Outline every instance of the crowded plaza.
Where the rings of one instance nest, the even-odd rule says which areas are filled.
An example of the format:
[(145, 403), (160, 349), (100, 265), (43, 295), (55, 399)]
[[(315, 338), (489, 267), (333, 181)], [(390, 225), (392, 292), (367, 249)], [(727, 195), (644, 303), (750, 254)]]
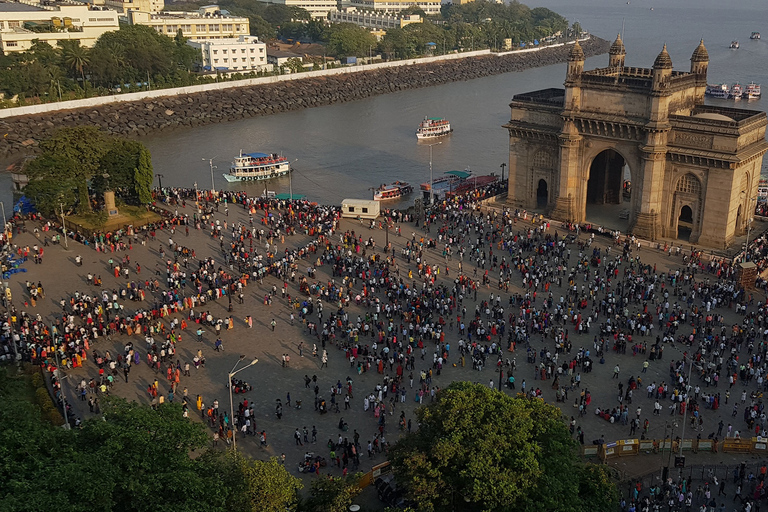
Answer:
[[(519, 394), (557, 404), (579, 445), (603, 444), (619, 439), (687, 438), (721, 440), (768, 436), (762, 395), (768, 387), (768, 304), (760, 272), (768, 266), (768, 241), (758, 228), (746, 252), (730, 257), (671, 242), (649, 243), (595, 226), (560, 224), (528, 212), (493, 206), (487, 200), (499, 193), (500, 185), (491, 185), (423, 209), (387, 210), (376, 220), (343, 218), (338, 206), (251, 196), (246, 193), (175, 188), (156, 189), (153, 208), (161, 222), (109, 232), (63, 234), (55, 223), (32, 215), (10, 219), (13, 236), (4, 240), (6, 271), (5, 317), (1, 349), (3, 360), (19, 359), (45, 368), (72, 427), (98, 412), (103, 397), (115, 394), (156, 408), (167, 402), (182, 404), (183, 416), (208, 425), (213, 448), (235, 448), (254, 458), (277, 457), (304, 478), (366, 471), (386, 460), (387, 450), (400, 436), (419, 428), (414, 410), (455, 380), (475, 381), (511, 395)], [(666, 481), (624, 497), (623, 510), (756, 510), (765, 503), (764, 471), (695, 486), (672, 471)], [(739, 262), (755, 262), (759, 276), (746, 289), (739, 280)]]

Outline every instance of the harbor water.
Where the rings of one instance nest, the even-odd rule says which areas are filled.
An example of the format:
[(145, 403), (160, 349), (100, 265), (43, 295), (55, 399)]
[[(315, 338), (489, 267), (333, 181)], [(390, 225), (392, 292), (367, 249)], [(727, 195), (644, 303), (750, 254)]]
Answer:
[[(142, 139), (152, 153), (155, 172), (162, 174), (163, 186), (213, 186), (209, 160), (213, 159), (213, 185), (216, 189), (245, 190), (257, 195), (264, 190), (302, 195), (313, 201), (337, 203), (346, 198), (372, 198), (371, 188), (398, 180), (410, 182), (418, 192), (418, 184), (429, 181), (430, 145), (416, 140), (415, 130), (425, 115), (449, 118), (454, 132), (432, 147), (433, 176), (437, 178), (447, 171), (468, 169), (477, 174), (499, 173), (508, 161), (508, 135), (501, 126), (509, 119), (509, 102), (514, 94), (549, 87), (563, 87), (565, 64), (379, 96), (358, 101), (268, 116), (153, 134)], [(550, 7), (600, 37), (611, 40), (623, 30), (628, 66), (650, 67), (665, 42), (677, 70), (689, 70), (691, 54), (702, 37), (710, 55), (708, 83), (757, 83), (768, 87), (768, 19), (760, 0), (747, 0), (733, 4), (704, 0), (679, 0), (673, 3), (648, 0), (590, 0), (575, 2), (568, 0), (543, 0), (534, 4)], [(229, 183), (222, 177), (239, 151), (281, 153), (294, 162), (292, 176), (264, 182)], [(711, 103), (764, 111), (768, 100), (706, 100)], [(607, 65), (607, 54), (587, 60), (586, 69)], [(391, 204), (402, 207), (412, 202), (417, 193)], [(749, 40), (751, 31), (763, 32), (765, 40)], [(741, 49), (729, 50), (731, 40), (740, 40)]]

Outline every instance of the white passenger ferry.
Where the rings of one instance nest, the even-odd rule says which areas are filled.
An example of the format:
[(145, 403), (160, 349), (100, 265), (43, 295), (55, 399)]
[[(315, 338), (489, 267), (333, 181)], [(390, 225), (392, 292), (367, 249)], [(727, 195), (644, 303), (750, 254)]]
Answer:
[(228, 174), (224, 174), (225, 179), (229, 182), (246, 181), (259, 181), (274, 178), (288, 174), (291, 170), (290, 163), (287, 158), (281, 155), (260, 153), (241, 153), (235, 158)]
[(446, 135), (453, 131), (449, 121), (443, 118), (432, 117), (434, 118), (425, 117), (419, 126), (416, 133), (417, 139), (425, 139), (434, 138)]

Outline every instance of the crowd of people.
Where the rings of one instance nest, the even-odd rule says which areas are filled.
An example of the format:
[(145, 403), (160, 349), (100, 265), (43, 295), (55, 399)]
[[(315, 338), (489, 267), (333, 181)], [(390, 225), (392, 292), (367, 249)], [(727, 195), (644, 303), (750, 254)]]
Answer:
[[(198, 342), (209, 336), (217, 351), (223, 349), (221, 331), (253, 327), (253, 316), (267, 320), (281, 314), (296, 330), (300, 356), (317, 357), (319, 376), (305, 377), (305, 387), (314, 390), (314, 411), (319, 415), (355, 409), (372, 417), (370, 436), (345, 436), (346, 422), (339, 420), (339, 436), (328, 441), (329, 466), (343, 472), (359, 465), (361, 452), (371, 458), (387, 450), (392, 432), (418, 429), (404, 404), (433, 401), (443, 383), (471, 368), (473, 379), (532, 397), (549, 398), (573, 407), (570, 431), (580, 443), (603, 443), (602, 433), (587, 421), (591, 413), (620, 428), (615, 437), (660, 435), (661, 415), (684, 416), (697, 436), (714, 439), (767, 433), (761, 392), (768, 388), (768, 307), (737, 281), (737, 262), (664, 247), (642, 248), (636, 238), (610, 232), (606, 239), (596, 226), (553, 226), (545, 219), (520, 210), (480, 208), (482, 200), (498, 193), (498, 184), (416, 211), (386, 210), (384, 222), (373, 227), (342, 225), (340, 208), (297, 201), (257, 198), (238, 192), (203, 192), (187, 188), (166, 188), (156, 193), (161, 221), (141, 228), (83, 236), (70, 232), (69, 239), (108, 254), (115, 279), (105, 286), (98, 271), (90, 268), (85, 288), (61, 298), (61, 312), (45, 320), (25, 306), (20, 313), (15, 300), (3, 325), (3, 349), (8, 356), (15, 341), (22, 358), (50, 369), (85, 367), (94, 377), (82, 380), (76, 392), (96, 411), (100, 394), (107, 393), (144, 360), (158, 376), (146, 390), (152, 406), (181, 400), (185, 416), (194, 408), (221, 442), (254, 437), (267, 446), (267, 429), (257, 425), (253, 402), (246, 395), (258, 383), (230, 382), (239, 399), (232, 418), (214, 398), (208, 405), (200, 393), (189, 394), (187, 376), (206, 367), (202, 345), (192, 361), (181, 361), (175, 350), (182, 337)], [(625, 509), (649, 510), (671, 497), (685, 496), (676, 507), (699, 506), (701, 501), (681, 482), (668, 482), (651, 493), (627, 500)], [(583, 383), (599, 364), (613, 367), (617, 393), (599, 395)], [(768, 266), (768, 244), (763, 236), (756, 238), (744, 257), (762, 269)], [(147, 244), (157, 263), (130, 261), (132, 245)], [(206, 233), (212, 243), (204, 250), (186, 242), (190, 228)], [(344, 375), (326, 375), (329, 357), (349, 362)], [(280, 421), (284, 407), (302, 407), (288, 395), (276, 400), (275, 417)], [(650, 366), (669, 362), (669, 372), (659, 381), (645, 374)], [(254, 312), (237, 324), (231, 312), (233, 300)], [(389, 224), (398, 228), (387, 246), (376, 232)], [(101, 349), (100, 342), (118, 337), (124, 350)], [(732, 407), (731, 424), (726, 431), (717, 411)], [(210, 304), (226, 300), (228, 315), (216, 315)], [(742, 477), (744, 504), (757, 498)], [(297, 446), (308, 440), (307, 427), (294, 431)], [(306, 462), (319, 474), (323, 460), (312, 455)], [(663, 270), (645, 258), (666, 260)], [(200, 205), (191, 215), (184, 213), (190, 204)], [(258, 293), (247, 289), (258, 281)], [(320, 380), (333, 384), (321, 390)]]

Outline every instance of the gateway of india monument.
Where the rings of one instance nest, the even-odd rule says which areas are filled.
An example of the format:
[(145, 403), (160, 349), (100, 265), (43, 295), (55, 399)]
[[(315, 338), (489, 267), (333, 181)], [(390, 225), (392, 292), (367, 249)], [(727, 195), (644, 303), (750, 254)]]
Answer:
[(580, 223), (588, 222), (588, 211), (626, 223), (624, 231), (648, 240), (681, 238), (706, 247), (725, 248), (746, 230), (755, 205), (762, 161), (768, 145), (765, 139), (766, 112), (704, 105), (709, 57), (702, 40), (690, 58), (690, 71), (675, 71), (665, 45), (650, 69), (625, 66), (625, 47), (619, 36), (610, 48), (608, 67), (584, 71), (584, 53), (577, 41), (569, 52), (565, 89), (546, 89), (513, 96), (510, 122), (503, 127), (509, 131), (509, 207), (543, 211), (556, 220)]

